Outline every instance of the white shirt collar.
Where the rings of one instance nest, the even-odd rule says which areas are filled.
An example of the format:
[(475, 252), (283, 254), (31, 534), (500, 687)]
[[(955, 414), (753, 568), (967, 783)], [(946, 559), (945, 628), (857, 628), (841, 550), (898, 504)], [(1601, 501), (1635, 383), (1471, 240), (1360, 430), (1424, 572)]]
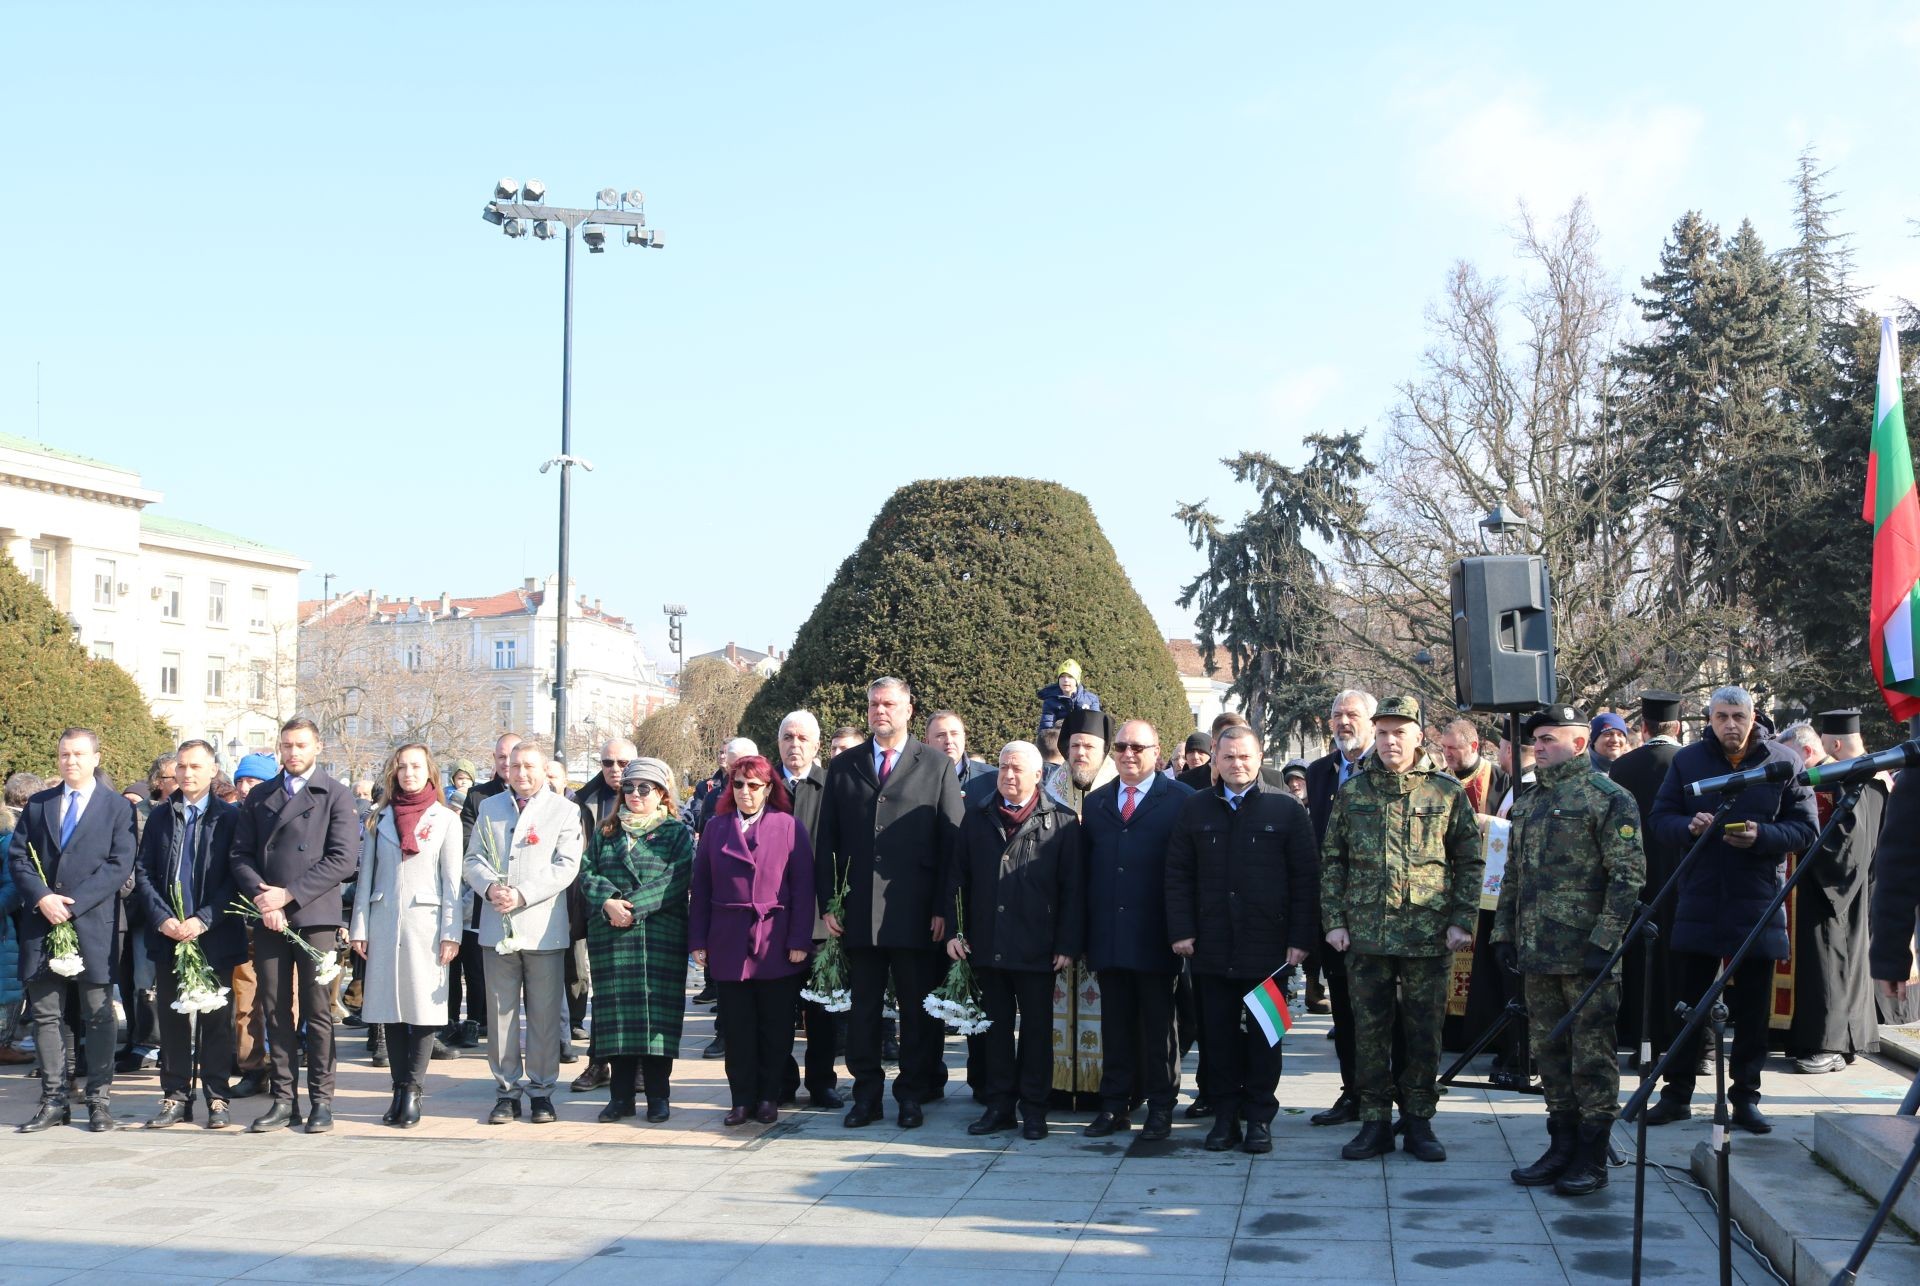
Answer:
[(1243, 800), (1250, 791), (1259, 784), (1257, 779), (1240, 790), (1236, 791), (1222, 783), (1223, 797), (1234, 802), (1236, 806), (1238, 802)]
[(1121, 801), (1124, 805), (1126, 796), (1125, 792), (1130, 789), (1136, 792), (1135, 800), (1136, 804), (1148, 793), (1157, 777), (1158, 773), (1150, 773), (1137, 784), (1131, 785), (1123, 780), (1118, 781)]
[(69, 797), (78, 792), (80, 805), (84, 809), (94, 792), (97, 785), (97, 779), (90, 778), (79, 787), (70, 786), (62, 780), (61, 787), (64, 797)]
[(191, 809), (198, 809), (200, 813), (204, 814), (211, 800), (211, 791), (209, 790), (196, 799), (186, 798), (183, 794), (182, 801), (184, 806)]

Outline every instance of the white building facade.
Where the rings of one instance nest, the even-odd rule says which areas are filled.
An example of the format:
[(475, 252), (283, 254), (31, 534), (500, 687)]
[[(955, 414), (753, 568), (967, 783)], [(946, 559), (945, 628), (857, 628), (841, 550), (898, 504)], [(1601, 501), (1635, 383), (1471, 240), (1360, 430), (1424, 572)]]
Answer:
[(163, 495), (144, 486), (137, 472), (0, 434), (0, 549), (34, 580), (73, 625), (76, 637), (94, 656), (115, 662), (133, 676), (154, 711), (180, 738), (203, 737), (220, 748), (221, 762), (230, 767), (235, 755), (276, 747), (278, 723), (293, 712), (296, 669), (297, 577), (309, 564), (291, 554), (205, 526), (148, 511)]

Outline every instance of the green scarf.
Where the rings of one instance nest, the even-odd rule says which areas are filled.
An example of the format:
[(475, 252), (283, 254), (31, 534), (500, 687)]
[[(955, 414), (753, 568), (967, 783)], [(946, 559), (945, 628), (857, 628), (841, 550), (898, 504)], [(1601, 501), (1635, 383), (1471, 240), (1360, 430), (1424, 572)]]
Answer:
[(658, 809), (644, 819), (637, 818), (635, 814), (623, 808), (620, 814), (620, 821), (622, 828), (629, 837), (637, 840), (651, 833), (672, 816), (671, 810), (666, 808)]

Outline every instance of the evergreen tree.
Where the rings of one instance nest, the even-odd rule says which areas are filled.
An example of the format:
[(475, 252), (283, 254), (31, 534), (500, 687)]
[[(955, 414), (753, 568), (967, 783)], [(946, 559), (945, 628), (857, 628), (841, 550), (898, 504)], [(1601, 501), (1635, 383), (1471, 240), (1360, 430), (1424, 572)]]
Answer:
[(69, 623), (35, 584), (8, 559), (0, 556), (0, 691), (8, 694), (0, 706), (0, 779), (22, 769), (48, 778), (54, 773), (57, 738), (69, 726), (91, 727), (100, 736), (103, 767), (117, 784), (144, 781), (151, 761), (174, 746), (173, 733), (153, 715), (133, 678), (112, 662), (91, 658), (73, 639)]
[(1853, 256), (1849, 235), (1833, 231), (1837, 195), (1825, 186), (1832, 171), (1820, 169), (1815, 151), (1809, 146), (1799, 154), (1792, 179), (1794, 243), (1782, 251), (1778, 260), (1813, 331), (1849, 324), (1860, 292), (1852, 280)]
[(1038, 689), (1054, 680), (1057, 663), (1069, 657), (1082, 663), (1086, 684), (1116, 718), (1145, 718), (1159, 730), (1163, 746), (1192, 729), (1193, 719), (1164, 639), (1121, 568), (1084, 497), (1055, 483), (1006, 476), (917, 481), (896, 491), (876, 517), (861, 545), (846, 559), (797, 636), (786, 664), (755, 696), (741, 721), (743, 733), (770, 748), (781, 716), (797, 708), (810, 709), (828, 730), (842, 722), (865, 728), (866, 684), (882, 674), (900, 677), (912, 687), (919, 722), (934, 709), (952, 708), (966, 720), (973, 749), (988, 757), (1009, 740), (1034, 738), (1039, 717)]
[(1231, 690), (1252, 726), (1272, 741), (1292, 731), (1312, 734), (1338, 686), (1333, 677), (1334, 612), (1327, 568), (1306, 541), (1333, 542), (1336, 532), (1357, 521), (1361, 507), (1355, 484), (1370, 468), (1362, 454), (1359, 434), (1311, 435), (1304, 440), (1311, 454), (1303, 467), (1292, 469), (1261, 452), (1245, 452), (1223, 461), (1237, 483), (1252, 482), (1259, 502), (1236, 526), (1228, 528), (1202, 501), (1175, 510), (1195, 549), (1204, 555), (1205, 567), (1184, 589), (1177, 603), (1184, 608), (1197, 606), (1195, 639), (1210, 669), (1220, 648), (1226, 651), (1234, 678)]

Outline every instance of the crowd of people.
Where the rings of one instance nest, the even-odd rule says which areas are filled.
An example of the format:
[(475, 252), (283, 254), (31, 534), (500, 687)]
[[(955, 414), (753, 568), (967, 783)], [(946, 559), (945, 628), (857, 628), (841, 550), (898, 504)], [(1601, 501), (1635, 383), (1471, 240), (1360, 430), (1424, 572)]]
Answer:
[[(1692, 782), (1778, 761), (1799, 769), (1862, 751), (1854, 711), (1770, 734), (1740, 687), (1712, 692), (1699, 738), (1684, 746), (1679, 695), (1646, 693), (1637, 722), (1550, 705), (1488, 759), (1471, 719), (1429, 726), (1417, 698), (1342, 691), (1328, 709), (1329, 752), (1272, 767), (1257, 731), (1229, 713), (1167, 755), (1152, 724), (1105, 711), (1070, 660), (1045, 690), (1036, 740), (1005, 743), (991, 765), (970, 756), (963, 716), (937, 710), (916, 738), (912, 691), (890, 676), (868, 686), (866, 730), (837, 729), (823, 758), (820, 722), (803, 709), (782, 720), (773, 757), (737, 737), (684, 802), (671, 767), (617, 738), (600, 747), (599, 773), (576, 793), (537, 741), (503, 734), (488, 781), (414, 743), (393, 751), (380, 782), (356, 791), (321, 769), (320, 730), (301, 717), (281, 728), (277, 760), (250, 755), (225, 782), (211, 744), (191, 739), (155, 768), (149, 792), (117, 793), (101, 773), (99, 736), (75, 727), (55, 747), (56, 782), (11, 776), (3, 904), (18, 933), (0, 988), (10, 1027), (23, 1012), (42, 1089), (28, 1132), (70, 1122), (76, 1081), (90, 1130), (113, 1130), (118, 986), (134, 1046), (150, 1011), (162, 1098), (146, 1127), (230, 1127), (236, 1098), (271, 1095), (247, 1130), (330, 1130), (341, 993), (393, 1083), (386, 1125), (419, 1124), (430, 1060), (483, 1040), (497, 1095), (488, 1123), (553, 1122), (562, 1062), (588, 1061), (572, 1091), (607, 1090), (601, 1121), (668, 1119), (692, 965), (705, 976), (731, 1099), (724, 1124), (773, 1123), (801, 1091), (857, 1129), (887, 1115), (911, 1130), (947, 1091), (945, 1016), (968, 1009), (966, 1078), (981, 1113), (969, 1132), (1043, 1138), (1061, 1105), (1092, 1111), (1085, 1136), (1171, 1134), (1186, 1051), (1199, 1046), (1198, 1088), (1184, 1115), (1211, 1119), (1205, 1149), (1270, 1152), (1283, 1054), (1253, 1001), (1293, 970), (1310, 978), (1305, 1003), (1331, 1015), (1343, 1092), (1312, 1124), (1359, 1126), (1339, 1155), (1446, 1160), (1433, 1126), (1444, 1028), (1460, 986), (1524, 1000), (1529, 1022), (1502, 1047), (1496, 1083), (1544, 1082), (1549, 1147), (1512, 1179), (1576, 1197), (1604, 1187), (1622, 1044), (1660, 1051), (1675, 1035), (1670, 1001), (1699, 995), (1778, 889), (1789, 859), (1812, 862), (1790, 931), (1783, 908), (1731, 985), (1733, 1123), (1756, 1133), (1772, 1128), (1759, 1103), (1779, 962), (1793, 961), (1796, 1070), (1830, 1072), (1875, 1046), (1871, 969), (1888, 1004), (1904, 1001), (1919, 897), (1910, 786), (1873, 782), (1851, 823), (1811, 852), (1832, 802), (1784, 772), (1746, 787), (1717, 815), (1686, 796)], [(1630, 921), (1699, 838), (1704, 848), (1663, 904), (1651, 1007), (1607, 965)], [(1687, 1119), (1700, 1054), (1676, 1055), (1649, 1124)], [(1566, 1037), (1551, 1033), (1594, 982)]]

